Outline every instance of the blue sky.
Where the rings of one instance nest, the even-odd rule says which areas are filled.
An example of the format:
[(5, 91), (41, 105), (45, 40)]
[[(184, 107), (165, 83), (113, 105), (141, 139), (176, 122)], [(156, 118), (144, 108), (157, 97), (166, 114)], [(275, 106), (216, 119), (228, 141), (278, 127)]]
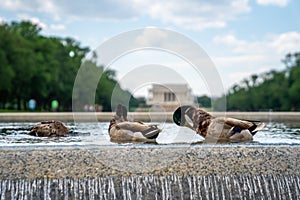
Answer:
[[(238, 83), (252, 74), (260, 74), (273, 69), (278, 70), (285, 69), (280, 60), (289, 52), (300, 51), (300, 0), (212, 0), (208, 1), (198, 0), (187, 0), (183, 1), (169, 0), (164, 1), (158, 0), (92, 0), (88, 1), (60, 0), (30, 0), (26, 1), (18, 0), (0, 0), (0, 21), (11, 22), (11, 21), (30, 20), (43, 28), (42, 33), (46, 35), (65, 37), (72, 37), (79, 41), (83, 46), (87, 46), (93, 49), (97, 48), (100, 44), (116, 35), (133, 30), (148, 27), (154, 27), (171, 30), (180, 33), (194, 41), (204, 49), (213, 62), (220, 75), (225, 89), (230, 88), (234, 83)], [(147, 59), (148, 63), (137, 62), (141, 67), (149, 64), (152, 54), (148, 52), (142, 56), (138, 53), (130, 55), (117, 61), (112, 67), (118, 71), (118, 78), (122, 79), (129, 71), (124, 69), (135, 62), (138, 57)], [(202, 80), (189, 76), (194, 80), (189, 83), (195, 94), (212, 94), (207, 85), (205, 88), (205, 76)], [(158, 57), (164, 58), (163, 65), (172, 65), (176, 59), (163, 54)], [(137, 95), (146, 95), (146, 88), (140, 89), (132, 88), (124, 83), (124, 87), (135, 91)], [(184, 79), (189, 79), (188, 66), (185, 71)], [(176, 68), (176, 64), (172, 66)]]

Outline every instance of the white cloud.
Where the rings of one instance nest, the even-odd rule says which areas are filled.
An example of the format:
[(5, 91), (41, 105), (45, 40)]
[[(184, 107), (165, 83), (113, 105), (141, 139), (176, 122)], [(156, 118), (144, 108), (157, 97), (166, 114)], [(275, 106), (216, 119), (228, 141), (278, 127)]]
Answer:
[(266, 6), (267, 5), (273, 5), (283, 7), (287, 5), (288, 4), (288, 0), (256, 0), (256, 2), (257, 4)]
[(286, 32), (284, 33), (267, 38), (260, 41), (251, 41), (241, 40), (237, 38), (231, 34), (221, 36), (217, 36), (213, 39), (214, 43), (227, 46), (232, 48), (233, 53), (240, 54), (258, 54), (262, 55), (266, 54), (266, 55), (271, 53), (279, 56), (283, 56), (288, 53), (298, 51), (300, 51), (300, 32)]
[(40, 19), (36, 17), (32, 17), (26, 14), (18, 14), (17, 17), (22, 20), (27, 21), (33, 22), (32, 23), (37, 25), (42, 29), (46, 29), (46, 27), (47, 27), (45, 23), (41, 22), (41, 20)]
[(44, 30), (48, 29), (51, 30), (58, 31), (63, 30), (65, 29), (65, 25), (63, 24), (52, 24), (49, 26), (48, 26), (39, 19), (39, 18), (31, 16), (25, 13), (21, 13), (23, 14), (18, 14), (17, 17), (21, 20), (25, 21), (29, 21), (32, 22), (32, 23), (37, 25)]
[(220, 36), (216, 36), (213, 41), (216, 44), (221, 48), (228, 48), (228, 56), (218, 56), (212, 57), (219, 71), (222, 76), (223, 81), (227, 89), (235, 83), (239, 82), (253, 74), (258, 74), (269, 71), (273, 69), (279, 70), (284, 68), (284, 66), (280, 60), (288, 53), (300, 52), (300, 32), (287, 32), (284, 33), (265, 38), (259, 41), (248, 41), (239, 39), (235, 36), (231, 34)]
[(154, 28), (147, 28), (146, 30), (145, 28), (141, 35), (137, 36), (136, 41), (137, 44), (144, 46), (161, 46), (162, 42), (163, 44), (164, 40), (166, 40), (168, 36), (167, 32)]
[(199, 30), (209, 28), (221, 28), (225, 27), (228, 21), (236, 19), (240, 14), (246, 13), (251, 10), (248, 4), (248, 0), (244, 0), (218, 1), (219, 0), (211, 1), (173, 1), (169, 0), (165, 1), (155, 0), (132, 0), (133, 6), (137, 11), (140, 11), (140, 14), (147, 15), (154, 19), (159, 20), (166, 23), (170, 23), (179, 26), (189, 29)]
[(0, 17), (0, 25), (2, 25), (6, 23), (6, 20), (4, 18)]
[(0, 8), (8, 10), (19, 11), (32, 11), (30, 12), (37, 11), (43, 13), (49, 13), (54, 15), (59, 12), (61, 11), (54, 0), (47, 0), (43, 1), (35, 0), (26, 1), (20, 0), (1, 0)]
[(0, 9), (1, 8), (9, 10), (29, 10), (29, 8), (30, 7), (26, 6), (25, 2), (24, 2), (20, 0), (2, 0), (0, 5)]
[(228, 46), (236, 48), (234, 51), (236, 52), (241, 50), (240, 49), (240, 48), (246, 46), (247, 44), (247, 42), (246, 41), (238, 40), (234, 35), (228, 34), (227, 35), (217, 36), (213, 39), (213, 42), (217, 44), (224, 44)]
[(300, 49), (300, 33), (298, 32), (286, 32), (288, 33), (284, 33), (276, 37), (272, 43), (271, 42), (271, 47), (274, 47), (279, 54), (283, 54), (292, 53), (298, 51), (299, 53)]
[(155, 20), (161, 21), (162, 23), (174, 25), (188, 29), (200, 30), (210, 28), (222, 28), (226, 26), (229, 21), (237, 19), (242, 14), (250, 12), (251, 8), (248, 4), (248, 0), (230, 0), (226, 1), (220, 0), (206, 1), (202, 0), (197, 1), (193, 0), (179, 1), (167, 0), (163, 1), (159, 0), (131, 0), (127, 1), (117, 0), (112, 1), (108, 0), (96, 1), (98, 0), (92, 0), (87, 3), (81, 1), (63, 0), (65, 1), (53, 0), (46, 0), (42, 1), (36, 0), (27, 1), (15, 0), (3, 0), (0, 8), (24, 12), (30, 11), (31, 12), (36, 11), (43, 14), (50, 14), (52, 18), (57, 21), (83, 20), (88, 18), (94, 20), (114, 20), (135, 19), (143, 17), (148, 17)]
[(57, 31), (64, 30), (65, 29), (65, 25), (61, 24), (51, 24), (50, 27), (51, 30), (56, 30)]

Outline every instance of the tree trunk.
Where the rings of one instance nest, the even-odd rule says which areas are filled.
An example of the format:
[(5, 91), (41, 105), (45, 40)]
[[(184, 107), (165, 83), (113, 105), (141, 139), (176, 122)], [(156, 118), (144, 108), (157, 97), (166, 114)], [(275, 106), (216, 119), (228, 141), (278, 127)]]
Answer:
[(17, 110), (21, 110), (21, 99), (19, 97), (17, 100)]

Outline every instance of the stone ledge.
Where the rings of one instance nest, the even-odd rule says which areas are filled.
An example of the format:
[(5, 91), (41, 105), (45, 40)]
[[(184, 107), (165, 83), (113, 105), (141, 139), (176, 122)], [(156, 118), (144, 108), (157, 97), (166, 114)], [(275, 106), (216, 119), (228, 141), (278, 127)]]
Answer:
[[(104, 122), (109, 122), (112, 117), (114, 113), (110, 112), (72, 112), (54, 112), (30, 113), (24, 112), (26, 113), (0, 113), (0, 122), (36, 122), (48, 120), (53, 120), (53, 119), (65, 122), (72, 122), (76, 121), (81, 122), (91, 122), (95, 121)], [(212, 112), (213, 115), (218, 116), (224, 116), (224, 114), (228, 117), (232, 117), (242, 119), (254, 120), (258, 120), (266, 122), (279, 122), (296, 123), (300, 123), (300, 112), (224, 112)], [(162, 122), (172, 122), (172, 112), (129, 112), (129, 118), (131, 119), (143, 121), (147, 122), (151, 121)]]
[(0, 179), (64, 178), (69, 177), (75, 178), (113, 176), (161, 175), (181, 175), (185, 174), (192, 175), (202, 175), (217, 174), (224, 175), (239, 174), (248, 175), (271, 174), (299, 174), (300, 170), (300, 146), (296, 145), (269, 145), (265, 146), (255, 145), (245, 146), (241, 145), (195, 145), (191, 146), (187, 145), (164, 145), (160, 146), (152, 145), (138, 146), (93, 146), (81, 147), (77, 146), (73, 147), (36, 147), (0, 148)]

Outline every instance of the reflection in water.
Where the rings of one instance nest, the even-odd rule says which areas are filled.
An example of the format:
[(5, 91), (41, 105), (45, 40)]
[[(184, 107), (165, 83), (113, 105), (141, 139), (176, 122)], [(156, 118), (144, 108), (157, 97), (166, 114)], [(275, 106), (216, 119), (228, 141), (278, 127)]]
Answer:
[[(36, 123), (0, 123), (0, 146), (10, 146), (33, 145), (87, 145), (91, 144), (102, 145), (116, 145), (111, 142), (107, 130), (110, 123), (81, 123), (76, 126), (70, 122), (66, 124), (72, 132), (71, 134), (65, 137), (36, 137), (28, 135), (29, 129)], [(267, 123), (264, 129), (254, 136), (254, 141), (248, 144), (300, 144), (300, 130), (299, 126), (288, 125), (281, 123)], [(184, 127), (179, 127), (171, 123), (166, 123), (159, 126), (163, 129), (163, 130), (157, 139), (157, 144), (186, 143), (206, 143), (201, 136), (199, 136), (189, 129)]]

